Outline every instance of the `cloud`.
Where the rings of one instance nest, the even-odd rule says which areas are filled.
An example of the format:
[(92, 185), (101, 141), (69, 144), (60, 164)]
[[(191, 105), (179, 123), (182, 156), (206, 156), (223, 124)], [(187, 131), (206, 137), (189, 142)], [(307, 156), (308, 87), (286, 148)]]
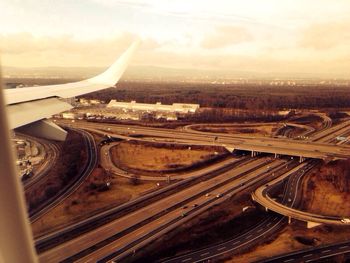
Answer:
[[(75, 39), (71, 36), (67, 35), (51, 37), (49, 36), (42, 36), (38, 37), (28, 33), (21, 33), (0, 35), (0, 49), (3, 59), (3, 65), (24, 67), (47, 66), (104, 66), (109, 64), (135, 40), (139, 38), (135, 35), (127, 32), (125, 32), (112, 38), (108, 38), (84, 40)], [(141, 40), (139, 51), (142, 52), (155, 50), (161, 46), (156, 40), (150, 38), (146, 38)]]
[(217, 27), (215, 32), (211, 34), (206, 36), (202, 41), (201, 43), (201, 47), (208, 49), (212, 49), (221, 48), (250, 41), (254, 38), (252, 36), (247, 29), (243, 27), (231, 26), (219, 26), (221, 27)]
[(134, 1), (127, 0), (129, 1), (123, 0), (90, 0), (95, 3), (104, 5), (110, 7), (118, 6), (122, 6), (130, 8), (150, 8), (151, 6), (152, 5), (146, 2), (148, 1), (138, 0), (132, 0)]
[(300, 42), (300, 46), (306, 48), (312, 48), (318, 50), (330, 49), (335, 47), (346, 43), (350, 44), (350, 21), (345, 22), (347, 23), (343, 22), (320, 24), (315, 24), (310, 26), (303, 31)]

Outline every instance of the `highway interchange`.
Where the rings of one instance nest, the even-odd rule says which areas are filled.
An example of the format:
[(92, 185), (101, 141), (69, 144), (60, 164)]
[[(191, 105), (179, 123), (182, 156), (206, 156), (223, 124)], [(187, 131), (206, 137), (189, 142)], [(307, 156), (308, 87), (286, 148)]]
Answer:
[[(253, 154), (248, 154), (237, 160), (224, 161), (194, 173), (186, 179), (179, 183), (184, 185), (177, 192), (164, 190), (161, 197), (136, 210), (117, 216), (106, 223), (54, 246), (42, 249), (39, 256), (41, 262), (75, 261), (82, 262), (96, 262), (119, 261), (131, 256), (151, 242), (219, 203), (246, 189), (253, 187), (262, 191), (268, 192), (266, 188), (280, 183), (283, 178), (289, 178), (283, 199), (280, 204), (284, 209), (297, 207), (300, 196), (294, 186), (299, 185), (299, 181), (308, 168), (312, 168), (313, 162), (308, 160), (299, 164), (299, 158), (275, 158), (262, 155), (258, 158), (254, 158)], [(349, 133), (350, 123), (346, 122), (332, 128), (326, 123), (324, 129), (318, 132), (307, 141), (267, 138), (263, 137), (251, 139), (241, 135), (235, 136), (220, 134), (207, 134), (189, 129), (179, 130), (160, 129), (121, 125), (109, 125), (96, 123), (59, 121), (62, 125), (75, 127), (107, 136), (129, 140), (142, 140), (154, 142), (225, 146), (223, 147), (254, 152), (274, 152), (276, 156), (284, 154), (292, 156), (312, 157), (326, 160), (350, 156), (350, 150), (348, 146), (336, 146), (332, 144), (335, 137)], [(285, 217), (274, 214), (267, 214), (266, 219), (259, 223), (253, 228), (239, 236), (220, 244), (216, 244), (204, 250), (195, 251), (186, 255), (165, 260), (168, 262), (195, 262), (217, 257), (223, 254), (231, 253), (238, 249), (256, 244), (261, 236), (268, 236), (282, 228), (287, 221)], [(104, 146), (100, 152), (101, 160), (110, 158), (108, 153), (110, 147)], [(109, 166), (109, 170), (116, 174), (125, 176), (125, 172), (115, 167)], [(51, 236), (56, 239), (61, 234), (59, 230)], [(50, 237), (37, 238), (37, 244)], [(292, 154), (299, 148), (299, 154)], [(153, 180), (150, 178), (142, 178), (142, 180)], [(151, 194), (148, 198), (153, 198), (155, 194)], [(198, 179), (200, 183), (192, 183)], [(112, 163), (107, 161), (103, 165)], [(144, 198), (140, 203), (148, 199)], [(95, 220), (102, 218), (97, 216)], [(95, 145), (92, 150), (96, 151)], [(291, 216), (296, 217), (294, 212)]]

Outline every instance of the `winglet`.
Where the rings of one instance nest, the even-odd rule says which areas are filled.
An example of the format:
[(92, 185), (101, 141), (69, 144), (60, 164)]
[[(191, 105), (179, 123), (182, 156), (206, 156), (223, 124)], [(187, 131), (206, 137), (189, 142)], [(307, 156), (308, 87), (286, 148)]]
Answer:
[(88, 82), (96, 84), (103, 84), (111, 86), (115, 85), (118, 81), (124, 72), (133, 54), (137, 48), (139, 44), (139, 41), (135, 41), (107, 70), (100, 74), (92, 78), (86, 80), (88, 81)]

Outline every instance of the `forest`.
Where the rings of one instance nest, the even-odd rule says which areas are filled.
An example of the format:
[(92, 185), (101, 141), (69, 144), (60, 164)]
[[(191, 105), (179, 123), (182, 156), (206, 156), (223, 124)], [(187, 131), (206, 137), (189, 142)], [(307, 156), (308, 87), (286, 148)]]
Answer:
[(163, 104), (182, 103), (193, 103), (198, 104), (202, 107), (227, 108), (263, 110), (306, 109), (341, 109), (350, 107), (350, 86), (318, 86), (314, 85), (306, 86), (294, 86), (290, 87), (282, 86), (238, 85), (205, 84), (150, 82), (119, 82), (116, 87), (89, 94), (82, 96), (85, 98), (91, 98), (100, 99), (108, 103), (110, 99), (115, 99), (119, 101), (129, 101), (136, 100), (137, 102), (150, 103), (162, 102)]

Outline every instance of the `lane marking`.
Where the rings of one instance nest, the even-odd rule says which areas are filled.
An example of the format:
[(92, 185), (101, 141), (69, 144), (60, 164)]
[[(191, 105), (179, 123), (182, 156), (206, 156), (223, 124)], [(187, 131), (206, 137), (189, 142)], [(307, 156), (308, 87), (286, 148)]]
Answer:
[(304, 255), (303, 258), (309, 257), (314, 255), (312, 254), (306, 254), (308, 255)]
[(271, 224), (271, 222), (267, 224), (267, 226), (268, 228)]
[(205, 256), (210, 254), (210, 252), (206, 252), (206, 253), (201, 254), (201, 256)]
[(240, 243), (240, 241), (236, 241), (238, 242), (233, 243), (233, 245)]
[(259, 229), (258, 231), (257, 229), (257, 233), (261, 232), (263, 229)]
[(347, 245), (345, 246), (343, 246), (338, 249), (344, 249), (350, 247)]
[(220, 247), (222, 248), (218, 248), (217, 251), (220, 251), (226, 249), (226, 247)]
[(284, 261), (282, 262), (290, 262), (295, 260), (293, 259), (289, 259)]
[(327, 253), (332, 251), (329, 249), (327, 250), (321, 251), (321, 253)]
[(181, 261), (182, 262), (186, 262), (192, 260), (192, 258), (188, 258)]
[(250, 235), (245, 238), (248, 239), (253, 236), (251, 235)]

